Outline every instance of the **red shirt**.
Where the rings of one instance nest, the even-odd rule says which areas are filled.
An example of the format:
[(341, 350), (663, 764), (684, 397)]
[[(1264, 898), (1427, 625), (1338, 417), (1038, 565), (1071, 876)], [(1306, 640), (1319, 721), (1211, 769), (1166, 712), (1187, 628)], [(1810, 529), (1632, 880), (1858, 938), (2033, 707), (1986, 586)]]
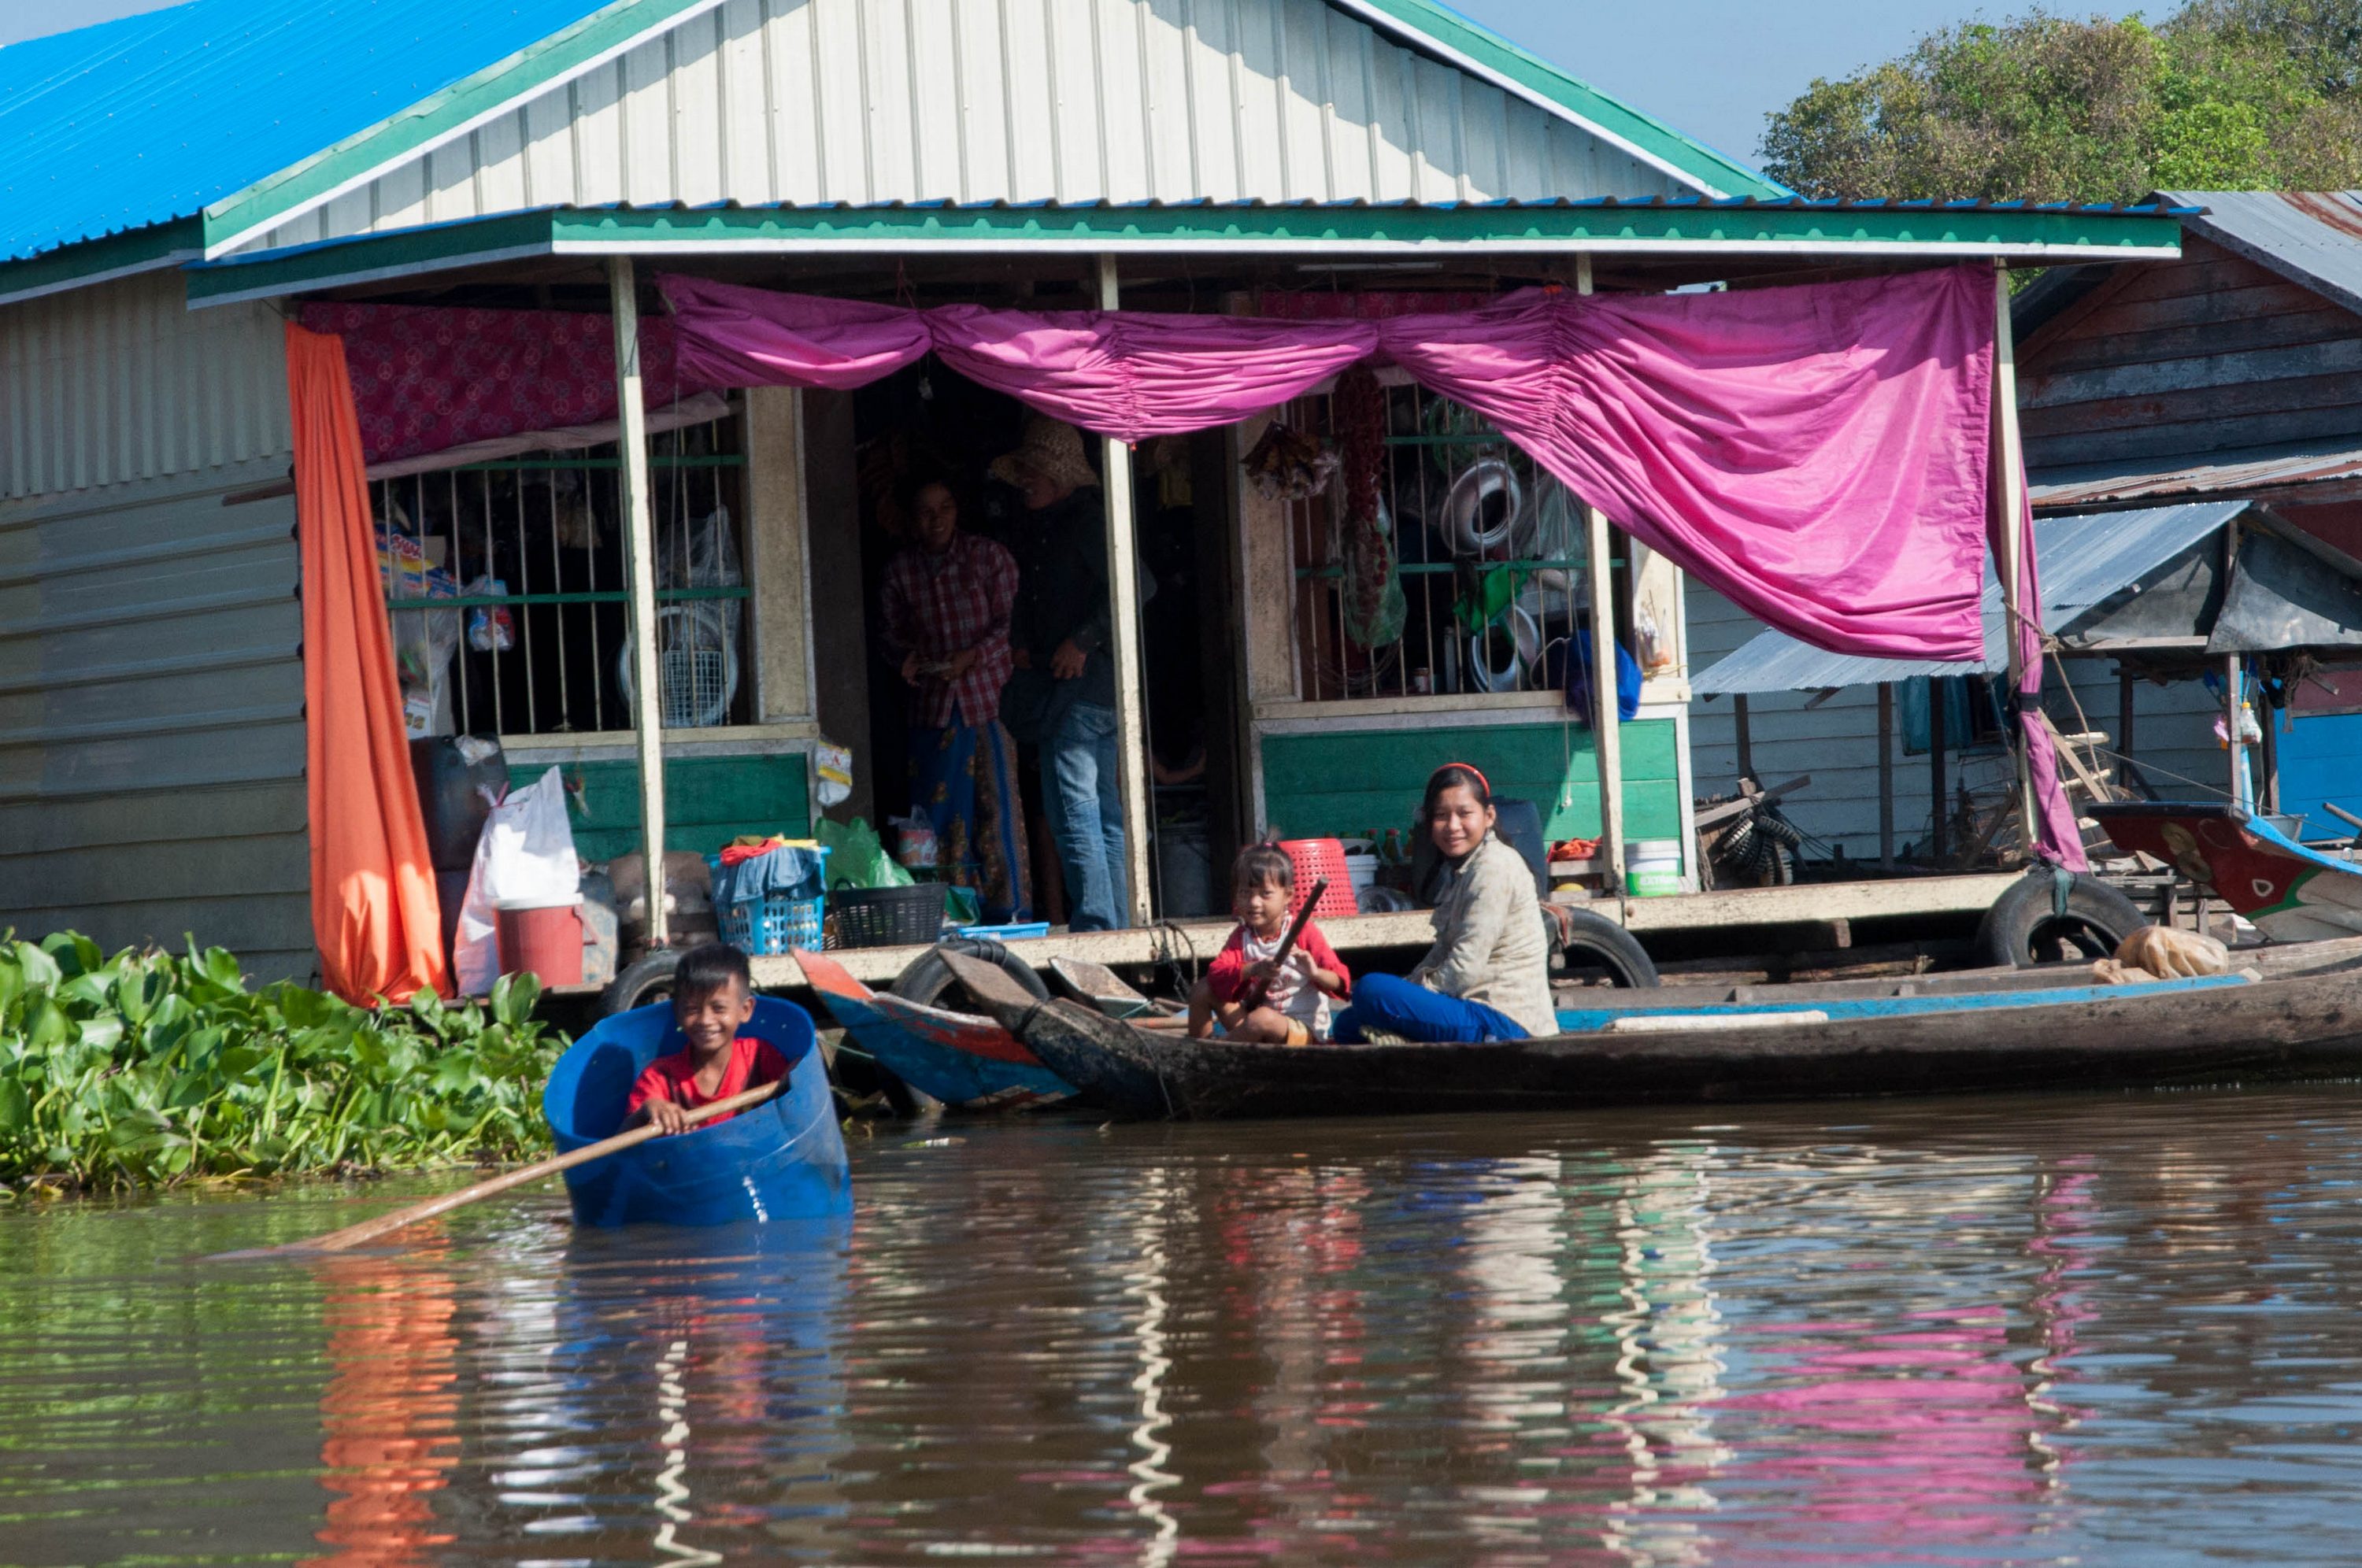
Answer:
[[(1337, 974), (1344, 983), (1347, 997), (1351, 990), (1351, 973), (1326, 940), (1316, 922), (1307, 922), (1289, 961), (1288, 970), (1275, 981), (1270, 996), (1279, 1011), (1290, 1011), (1289, 1001), (1312, 988), (1304, 981), (1301, 959), (1309, 959), (1312, 965)], [(1242, 923), (1237, 927), (1208, 968), (1207, 979), (1214, 999), (1222, 1003), (1235, 1002), (1245, 985), (1245, 972), (1251, 964), (1276, 950), (1276, 937), (1268, 944), (1253, 943), (1259, 951), (1251, 955), (1247, 948), (1253, 940)], [(1307, 1011), (1318, 1004), (1308, 1000)]]
[[(734, 1039), (730, 1058), (718, 1087), (711, 1095), (701, 1092), (695, 1082), (697, 1066), (692, 1053), (687, 1049), (657, 1058), (637, 1076), (624, 1110), (627, 1121), (651, 1099), (664, 1099), (690, 1110), (788, 1077), (790, 1066), (777, 1047), (749, 1035)], [(706, 1127), (732, 1119), (735, 1111), (700, 1124)]]
[(1013, 557), (998, 543), (962, 532), (939, 557), (914, 546), (902, 549), (890, 560), (885, 577), (883, 597), (884, 642), (897, 659), (915, 650), (924, 662), (940, 662), (973, 647), (979, 655), (974, 667), (955, 684), (930, 674), (916, 688), (918, 723), (936, 728), (950, 726), (955, 712), (970, 726), (982, 726), (997, 720), (1001, 691), (1013, 669), (1009, 632), (1021, 576)]

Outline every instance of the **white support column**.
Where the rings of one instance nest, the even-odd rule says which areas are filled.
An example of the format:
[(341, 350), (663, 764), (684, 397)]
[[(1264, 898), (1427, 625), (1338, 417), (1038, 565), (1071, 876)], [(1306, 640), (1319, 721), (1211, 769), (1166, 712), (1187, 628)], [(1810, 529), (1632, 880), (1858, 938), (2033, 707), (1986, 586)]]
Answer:
[[(1620, 716), (1618, 712), (1612, 558), (1609, 525), (1603, 512), (1586, 502), (1584, 506), (1590, 604), (1594, 738), (1600, 790), (1602, 846), (1606, 858), (1609, 879), (1619, 895), (1624, 889), (1626, 859), (1621, 781)], [(1585, 253), (1577, 257), (1577, 290), (1584, 296), (1593, 293), (1592, 259)]]
[[(1996, 343), (1992, 395), (1999, 436), (1993, 459), (2000, 467), (1999, 503), (2003, 509), (2002, 548), (1995, 571), (2002, 589), (2007, 677), (2012, 698), (2019, 692), (2025, 674), (2021, 626), (2011, 612), (2020, 606), (2019, 586), (2031, 541), (2026, 537), (2025, 473), (2017, 403), (2014, 338), (2007, 269), (1997, 264), (1994, 270)], [(2030, 848), (2036, 841), (2038, 817), (2023, 731), (2014, 740), (2022, 843)]]
[(625, 507), (624, 537), (634, 653), (634, 721), (639, 767), (649, 944), (657, 948), (668, 944), (668, 924), (664, 905), (665, 800), (661, 735), (662, 701), (659, 674), (651, 492), (639, 348), (636, 286), (634, 264), (629, 256), (615, 256), (609, 262), (619, 406), (619, 433)]
[[(1140, 639), (1139, 589), (1131, 450), (1123, 440), (1104, 436), (1102, 473), (1111, 613), (1109, 654), (1114, 665), (1118, 724), (1119, 781), (1125, 825), (1131, 924), (1143, 927), (1152, 922), (1146, 745)], [(1120, 307), (1117, 258), (1103, 254), (1098, 259), (1098, 308), (1110, 312)]]

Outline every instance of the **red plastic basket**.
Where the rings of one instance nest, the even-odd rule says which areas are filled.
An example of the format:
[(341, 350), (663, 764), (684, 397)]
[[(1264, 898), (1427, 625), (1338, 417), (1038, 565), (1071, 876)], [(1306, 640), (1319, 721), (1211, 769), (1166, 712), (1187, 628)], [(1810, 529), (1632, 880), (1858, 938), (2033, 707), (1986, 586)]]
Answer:
[(1330, 884), (1314, 911), (1315, 919), (1325, 920), (1351, 917), (1359, 912), (1341, 841), (1335, 838), (1284, 840), (1277, 846), (1288, 856), (1295, 869), (1295, 897), (1290, 906), (1290, 918), (1301, 908), (1302, 901), (1317, 880), (1326, 877)]

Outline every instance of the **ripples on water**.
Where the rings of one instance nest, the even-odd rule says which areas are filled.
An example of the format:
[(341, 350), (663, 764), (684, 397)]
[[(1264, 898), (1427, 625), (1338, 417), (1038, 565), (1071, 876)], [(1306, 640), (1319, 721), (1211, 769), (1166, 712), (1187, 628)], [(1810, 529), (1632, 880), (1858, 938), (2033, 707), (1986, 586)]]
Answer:
[(2354, 1562), (2362, 1555), (2362, 1258), (2355, 1088), (2274, 1092), (1875, 1104), (1725, 1112), (1107, 1129), (1075, 1121), (889, 1130), (855, 1148), (859, 1215), (849, 1234), (571, 1232), (554, 1192), (467, 1211), (400, 1251), (304, 1264), (193, 1264), (193, 1255), (326, 1231), (394, 1195), (322, 1190), (0, 1213), (0, 1562), (28, 1564), (296, 1561), (353, 1568), (451, 1562), (930, 1562), (986, 1555), (1126, 1562), (1711, 1563)]

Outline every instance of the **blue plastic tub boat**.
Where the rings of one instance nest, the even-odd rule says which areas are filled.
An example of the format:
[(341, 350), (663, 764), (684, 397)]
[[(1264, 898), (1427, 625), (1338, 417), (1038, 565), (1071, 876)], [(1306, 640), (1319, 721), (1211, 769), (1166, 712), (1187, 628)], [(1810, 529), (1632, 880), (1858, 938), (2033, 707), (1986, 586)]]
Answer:
[[(800, 1007), (774, 998), (757, 997), (754, 1018), (743, 1032), (776, 1046), (792, 1064), (789, 1087), (769, 1101), (716, 1124), (644, 1143), (564, 1173), (576, 1220), (596, 1226), (649, 1223), (714, 1225), (735, 1222), (823, 1219), (849, 1214), (853, 1205), (847, 1161), (811, 1019)], [(654, 1058), (686, 1046), (667, 1002), (605, 1018), (563, 1055), (545, 1088), (544, 1110), (560, 1153), (579, 1148), (619, 1132), (632, 1083)]]

